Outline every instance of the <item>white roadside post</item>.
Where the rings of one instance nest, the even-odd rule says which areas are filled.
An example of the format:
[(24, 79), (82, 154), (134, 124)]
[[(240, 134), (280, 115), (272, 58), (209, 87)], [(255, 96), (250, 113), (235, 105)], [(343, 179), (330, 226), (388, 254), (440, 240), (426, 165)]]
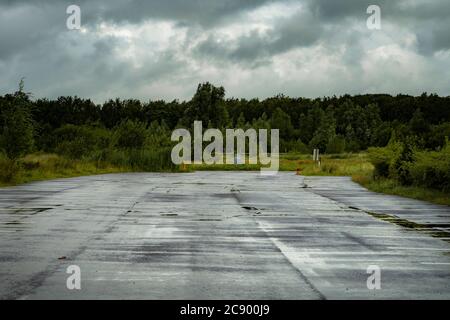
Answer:
[(319, 149), (314, 149), (313, 152), (313, 161), (315, 161), (320, 167), (320, 156)]

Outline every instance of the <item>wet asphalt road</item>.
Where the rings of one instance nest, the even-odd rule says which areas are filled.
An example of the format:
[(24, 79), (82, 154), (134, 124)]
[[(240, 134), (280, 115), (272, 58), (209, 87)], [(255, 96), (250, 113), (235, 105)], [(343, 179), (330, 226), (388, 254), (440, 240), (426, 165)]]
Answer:
[[(306, 179), (287, 172), (271, 177), (260, 176), (258, 172), (198, 172), (183, 174), (116, 174), (47, 181), (0, 189), (0, 299), (322, 299), (375, 299), (388, 298), (413, 299), (450, 299), (450, 244), (442, 239), (434, 238), (424, 232), (408, 229), (373, 217), (362, 210), (394, 213), (408, 219), (431, 224), (433, 228), (447, 228), (450, 220), (450, 208), (402, 198), (372, 194), (345, 178), (315, 177)], [(66, 289), (67, 269), (71, 264), (81, 267), (81, 290)], [(381, 290), (369, 290), (366, 286), (368, 265), (378, 265), (381, 270)]]

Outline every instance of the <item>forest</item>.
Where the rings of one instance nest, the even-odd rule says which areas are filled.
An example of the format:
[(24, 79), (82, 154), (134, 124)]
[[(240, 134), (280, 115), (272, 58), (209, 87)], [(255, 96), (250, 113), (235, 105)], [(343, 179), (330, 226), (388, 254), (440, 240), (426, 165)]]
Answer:
[(16, 92), (0, 96), (0, 180), (14, 179), (15, 173), (34, 164), (24, 160), (30, 154), (42, 153), (56, 155), (68, 159), (89, 161), (99, 167), (104, 166), (130, 167), (136, 170), (151, 171), (177, 170), (170, 160), (170, 151), (174, 143), (170, 141), (171, 132), (177, 128), (192, 128), (193, 120), (201, 120), (209, 128), (280, 129), (280, 153), (310, 154), (313, 148), (318, 148), (323, 154), (334, 154), (367, 152), (370, 160), (374, 166), (374, 177), (390, 177), (405, 185), (416, 184), (448, 192), (450, 177), (450, 158), (448, 140), (450, 136), (450, 98), (424, 93), (419, 96), (378, 94), (350, 95), (316, 98), (292, 98), (281, 94), (267, 99), (248, 99), (226, 98), (224, 88), (207, 83), (199, 84), (195, 93), (189, 101), (167, 101), (159, 100), (141, 101), (133, 99), (111, 99), (99, 105), (90, 100), (77, 97), (60, 97), (56, 99), (33, 99), (31, 94), (26, 92), (22, 81)]

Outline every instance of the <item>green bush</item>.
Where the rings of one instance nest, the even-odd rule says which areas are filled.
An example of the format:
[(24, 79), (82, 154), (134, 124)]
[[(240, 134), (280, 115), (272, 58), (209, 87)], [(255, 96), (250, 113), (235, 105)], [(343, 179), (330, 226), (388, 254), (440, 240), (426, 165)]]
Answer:
[(344, 152), (346, 147), (345, 139), (341, 136), (335, 136), (335, 137), (331, 139), (328, 143), (326, 147), (326, 153), (329, 154), (339, 154)]
[(438, 152), (434, 151), (430, 152), (422, 151), (414, 153), (415, 160), (410, 167), (410, 173), (413, 184), (450, 192), (450, 145), (448, 145)]
[(28, 106), (21, 103), (22, 99), (16, 98), (15, 100), (7, 105), (3, 114), (4, 123), (0, 138), (0, 148), (3, 149), (8, 158), (12, 159), (16, 159), (31, 151), (34, 145), (33, 129), (32, 118)]
[(399, 181), (403, 185), (408, 185), (412, 184), (412, 179), (410, 173), (410, 168), (413, 162), (414, 152), (414, 147), (412, 143), (408, 142), (403, 142), (399, 152), (395, 154), (391, 161), (391, 164), (389, 168), (389, 176)]
[(90, 154), (95, 150), (101, 150), (109, 147), (111, 140), (111, 135), (106, 129), (86, 126), (77, 126), (69, 124), (55, 130), (54, 134), (56, 141), (56, 145), (54, 149), (56, 153), (66, 156), (72, 159), (79, 159)]
[(374, 167), (374, 177), (388, 177), (397, 181), (402, 185), (412, 185), (430, 188), (440, 190), (445, 192), (450, 190), (450, 144), (447, 143), (440, 151), (433, 151), (417, 150), (406, 143), (390, 143), (386, 148), (369, 148), (368, 153), (369, 158)]
[(311, 149), (299, 139), (297, 141), (293, 140), (294, 141), (289, 141), (285, 142), (285, 146), (289, 151), (290, 152), (294, 152), (302, 154), (309, 154), (311, 153)]
[(10, 159), (5, 156), (1, 154), (0, 155), (0, 182), (7, 183), (14, 182), (20, 173), (21, 169), (20, 165), (14, 160)]
[(91, 151), (92, 151), (92, 146), (87, 143), (86, 142), (82, 137), (78, 137), (73, 140), (69, 141), (64, 141), (58, 144), (55, 150), (58, 154), (66, 156), (72, 159), (78, 159), (86, 155)]
[(157, 171), (176, 170), (176, 166), (171, 162), (171, 149), (169, 148), (155, 149), (157, 150), (149, 149), (110, 149), (95, 153), (92, 159), (98, 162), (106, 162), (116, 166), (132, 168), (133, 170), (144, 171)]
[(350, 152), (358, 152), (358, 150), (361, 150), (361, 147), (359, 143), (355, 140), (347, 140), (346, 143), (345, 147), (345, 151)]
[(121, 123), (115, 130), (114, 139), (114, 143), (118, 148), (123, 149), (133, 149), (142, 148), (146, 140), (147, 134), (146, 127), (145, 123), (128, 120)]
[(76, 165), (76, 161), (70, 159), (56, 154), (34, 153), (20, 159), (18, 162), (21, 166), (23, 168), (27, 170), (45, 170), (55, 172), (62, 170), (68, 170), (75, 169)]
[(56, 153), (66, 156), (73, 159), (80, 158), (86, 155), (91, 151), (92, 151), (95, 145), (95, 139), (93, 134), (89, 128), (69, 124), (63, 126), (59, 128), (54, 131), (55, 141), (56, 139), (56, 145), (54, 149)]
[(397, 144), (392, 144), (387, 147), (383, 148), (368, 148), (368, 155), (369, 161), (373, 164), (374, 168), (374, 178), (381, 177), (389, 177), (390, 173), (390, 169), (393, 161), (397, 156), (400, 150), (400, 146)]

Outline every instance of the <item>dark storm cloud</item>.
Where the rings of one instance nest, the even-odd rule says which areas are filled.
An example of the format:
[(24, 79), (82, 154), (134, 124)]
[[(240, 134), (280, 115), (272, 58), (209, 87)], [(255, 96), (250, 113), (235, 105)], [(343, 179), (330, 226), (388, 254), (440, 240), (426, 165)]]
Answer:
[(434, 21), (430, 20), (426, 26), (422, 25), (416, 26), (415, 28), (418, 41), (419, 52), (423, 54), (432, 54), (437, 51), (446, 50), (450, 49), (450, 11), (448, 16), (445, 20), (441, 21)]
[(13, 55), (20, 54), (25, 51), (30, 50), (36, 45), (44, 39), (52, 37), (62, 31), (60, 25), (65, 23), (65, 17), (61, 16), (55, 9), (50, 7), (42, 8), (37, 8), (33, 6), (25, 5), (7, 9), (0, 7), (0, 38), (1, 42), (0, 49), (0, 60), (4, 60)]
[[(2, 81), (1, 93), (12, 90), (20, 77), (25, 76), (28, 85), (39, 90), (44, 95), (74, 94), (99, 96), (98, 92), (106, 92), (121, 95), (128, 91), (130, 96), (143, 83), (148, 84), (176, 71), (184, 70), (185, 65), (180, 62), (171, 48), (157, 54), (137, 68), (131, 62), (118, 59), (117, 55), (128, 48), (130, 44), (119, 41), (113, 37), (106, 39), (92, 39), (88, 36), (76, 36), (65, 28), (67, 5), (75, 4), (81, 7), (82, 25), (95, 30), (103, 20), (118, 24), (130, 23), (137, 25), (149, 19), (168, 20), (180, 26), (196, 26), (207, 28), (221, 23), (229, 16), (238, 14), (270, 2), (266, 0), (250, 0), (246, 1), (234, 0), (217, 1), (203, 0), (188, 1), (182, 0), (165, 1), (143, 0), (120, 1), (116, 0), (89, 1), (85, 0), (70, 1), (50, 0), (7, 0), (0, 2), (0, 70)], [(79, 54), (79, 50), (87, 52)]]
[(312, 12), (324, 23), (339, 23), (344, 19), (361, 19), (361, 16), (369, 5), (374, 4), (380, 6), (383, 19), (387, 22), (398, 25), (400, 27), (406, 27), (416, 34), (420, 53), (425, 54), (431, 54), (436, 51), (450, 49), (450, 1), (446, 0), (417, 1), (401, 0), (396, 1), (380, 0), (375, 1), (369, 0), (309, 0), (309, 6)]
[[(224, 0), (220, 1), (208, 0), (130, 0), (126, 1), (122, 0), (102, 0), (98, 1), (86, 0), (67, 1), (55, 0), (34, 0), (32, 4), (38, 7), (50, 5), (61, 6), (66, 7), (71, 4), (79, 5), (83, 10), (83, 17), (87, 23), (102, 20), (110, 20), (116, 22), (125, 22), (138, 23), (148, 18), (167, 19), (177, 21), (181, 23), (192, 23), (204, 25), (212, 25), (231, 15), (247, 10), (253, 9), (273, 0)], [(24, 0), (8, 0), (5, 5), (11, 7), (25, 5), (30, 3), (30, 1)]]
[[(307, 0), (307, 9), (286, 20), (278, 22), (269, 33), (265, 34), (255, 31), (241, 37), (234, 42), (218, 42), (216, 35), (211, 35), (197, 46), (196, 52), (210, 58), (227, 59), (244, 63), (248, 63), (252, 66), (258, 66), (260, 61), (265, 61), (272, 56), (294, 48), (310, 46), (321, 40), (329, 45), (336, 39), (353, 46), (352, 50), (348, 52), (349, 57), (361, 56), (363, 49), (358, 46), (361, 37), (367, 36), (361, 31), (346, 32), (356, 23), (364, 27), (368, 15), (366, 11), (370, 4), (376, 3), (372, 0)], [(437, 1), (411, 4), (407, 1), (396, 1), (380, 0), (375, 2), (381, 7), (383, 21), (387, 23), (404, 25), (416, 34), (418, 45), (418, 53), (428, 55), (440, 50), (446, 50), (450, 48), (450, 1)]]
[[(98, 100), (119, 96), (134, 97), (189, 98), (196, 82), (213, 80), (230, 88), (231, 93), (237, 96), (257, 95), (261, 97), (282, 92), (294, 95), (303, 94), (308, 96), (373, 91), (419, 93), (423, 91), (434, 91), (449, 95), (450, 67), (450, 1), (446, 0), (376, 0), (171, 0), (73, 0), (0, 0), (0, 94), (13, 90), (21, 76), (26, 76), (26, 85), (39, 96), (53, 97), (66, 94), (92, 97)], [(66, 30), (66, 9), (71, 3), (81, 6), (83, 32)], [(382, 13), (382, 30), (374, 31), (366, 29), (367, 7), (372, 4), (380, 5)]]
[(390, 19), (395, 20), (399, 18), (403, 18), (411, 21), (429, 19), (434, 20), (448, 17), (450, 6), (450, 2), (446, 0), (421, 0), (417, 1), (405, 0), (379, 0), (375, 1), (371, 0), (307, 0), (308, 5), (312, 12), (324, 19), (337, 19), (351, 17), (359, 17), (361, 13), (365, 13), (369, 5), (377, 5), (381, 8), (384, 15)]
[(281, 53), (285, 52), (293, 48), (310, 46), (320, 39), (323, 29), (321, 24), (308, 12), (300, 12), (285, 20), (279, 21), (267, 32), (253, 31), (240, 37), (236, 40), (232, 41), (218, 41), (218, 34), (212, 34), (205, 40), (198, 44), (195, 50), (197, 54), (209, 57), (235, 61), (253, 66), (258, 66), (272, 56)]
[[(346, 17), (361, 16), (361, 14), (365, 12), (368, 6), (375, 3), (374, 1), (366, 0), (335, 0), (331, 1), (327, 0), (308, 0), (309, 6), (312, 12), (322, 20), (326, 22), (331, 22), (327, 20), (338, 19)], [(388, 1), (381, 0), (383, 1), (376, 1), (376, 4), (385, 7), (386, 2), (389, 3)]]
[(134, 0), (124, 4), (120, 0), (115, 6), (108, 6), (103, 15), (118, 22), (124, 20), (134, 22), (150, 17), (166, 19), (172, 19), (184, 23), (198, 23), (204, 25), (212, 25), (231, 15), (263, 5), (267, 0), (231, 0), (221, 1), (201, 0), (191, 1), (181, 0), (163, 1), (157, 0)]

